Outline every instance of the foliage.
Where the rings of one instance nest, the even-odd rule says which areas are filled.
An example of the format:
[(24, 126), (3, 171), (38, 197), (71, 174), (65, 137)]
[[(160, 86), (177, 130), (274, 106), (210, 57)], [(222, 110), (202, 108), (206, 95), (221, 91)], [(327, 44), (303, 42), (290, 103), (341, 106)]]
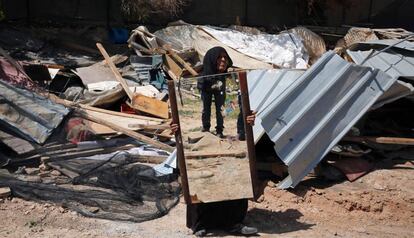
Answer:
[(148, 19), (152, 15), (156, 15), (164, 17), (172, 17), (176, 16), (181, 13), (183, 8), (191, 0), (150, 0), (152, 1), (144, 0), (122, 0), (121, 5), (122, 12), (131, 20), (135, 20), (144, 21)]

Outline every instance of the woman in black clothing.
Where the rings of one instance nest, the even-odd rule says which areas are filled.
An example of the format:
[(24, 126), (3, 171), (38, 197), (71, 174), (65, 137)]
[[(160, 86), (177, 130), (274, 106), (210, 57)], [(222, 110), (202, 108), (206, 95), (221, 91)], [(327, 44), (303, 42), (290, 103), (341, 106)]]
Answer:
[(225, 100), (225, 75), (214, 75), (227, 72), (228, 68), (232, 66), (232, 61), (227, 53), (224, 48), (220, 47), (214, 47), (207, 51), (203, 61), (203, 71), (202, 76), (206, 76), (213, 75), (209, 77), (201, 77), (198, 79), (197, 86), (201, 93), (201, 97), (203, 105), (202, 116), (202, 125), (203, 127), (202, 131), (209, 131), (211, 126), (210, 121), (212, 100), (214, 96), (214, 98), (216, 113), (216, 132), (218, 137), (222, 138), (224, 137), (223, 133), (224, 125), (222, 113), (222, 108), (224, 104)]

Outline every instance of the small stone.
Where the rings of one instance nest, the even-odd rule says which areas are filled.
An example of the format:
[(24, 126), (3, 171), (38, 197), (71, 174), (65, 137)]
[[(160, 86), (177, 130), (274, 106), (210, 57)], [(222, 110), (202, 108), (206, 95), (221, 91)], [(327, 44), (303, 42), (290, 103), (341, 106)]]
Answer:
[(65, 213), (66, 212), (65, 208), (61, 207), (58, 208), (60, 209), (58, 209), (60, 213)]
[(264, 199), (264, 195), (261, 195), (257, 200), (258, 204), (259, 203), (263, 202), (265, 198)]
[(70, 214), (75, 216), (79, 214), (75, 211), (72, 211)]
[(61, 174), (62, 173), (57, 170), (53, 170), (50, 174), (54, 176), (60, 176)]
[(101, 209), (98, 207), (91, 207), (87, 209), (89, 210), (88, 211), (92, 213), (96, 213)]
[(268, 181), (267, 185), (270, 187), (277, 187), (277, 184), (272, 181)]
[(32, 211), (28, 210), (24, 212), (24, 215), (27, 215)]
[(325, 192), (323, 190), (319, 189), (315, 189), (316, 194), (319, 195), (323, 195)]
[(11, 196), (11, 189), (8, 187), (0, 187), (0, 198), (9, 198), (7, 197)]

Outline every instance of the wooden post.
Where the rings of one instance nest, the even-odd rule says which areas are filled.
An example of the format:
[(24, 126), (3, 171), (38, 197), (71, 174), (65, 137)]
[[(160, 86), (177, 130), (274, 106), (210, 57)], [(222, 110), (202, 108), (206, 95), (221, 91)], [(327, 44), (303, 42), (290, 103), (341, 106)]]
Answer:
[(176, 152), (181, 179), (181, 184), (183, 191), (184, 199), (187, 204), (191, 204), (191, 199), (189, 191), (188, 179), (183, 146), (181, 130), (178, 112), (177, 99), (176, 101), (175, 85), (173, 80), (168, 80), (169, 99), (171, 108), (172, 118), (172, 123), (178, 125), (179, 129), (175, 132), (176, 146), (177, 154)]
[(251, 113), (248, 89), (246, 73), (245, 71), (237, 73), (239, 78), (242, 103), (243, 118), (247, 145), (249, 161), (249, 164), (254, 196), (254, 200), (258, 199), (259, 193), (259, 185), (257, 175), (256, 163), (255, 148), (252, 125), (247, 124), (246, 119)]

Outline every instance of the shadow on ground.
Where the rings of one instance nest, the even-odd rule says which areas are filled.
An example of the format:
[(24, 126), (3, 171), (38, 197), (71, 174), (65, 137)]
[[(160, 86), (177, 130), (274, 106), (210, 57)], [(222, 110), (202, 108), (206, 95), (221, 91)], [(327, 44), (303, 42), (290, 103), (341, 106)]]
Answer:
[(257, 208), (253, 208), (255, 209), (250, 210), (246, 218), (246, 225), (257, 227), (260, 233), (277, 234), (301, 230), (306, 230), (315, 225), (300, 222), (299, 219), (304, 215), (296, 209), (289, 209), (284, 211), (276, 212)]

